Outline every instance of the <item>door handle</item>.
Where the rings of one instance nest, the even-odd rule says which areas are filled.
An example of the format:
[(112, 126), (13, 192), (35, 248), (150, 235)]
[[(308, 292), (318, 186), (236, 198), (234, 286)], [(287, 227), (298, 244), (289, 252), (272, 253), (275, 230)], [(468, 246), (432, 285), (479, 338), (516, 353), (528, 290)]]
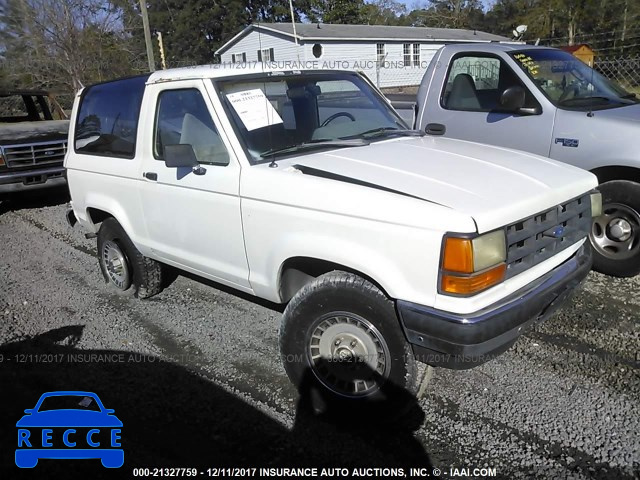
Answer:
[(143, 172), (143, 177), (149, 180), (156, 181), (157, 181), (158, 177), (157, 173), (151, 172), (145, 172), (144, 174)]
[(444, 135), (446, 131), (446, 129), (445, 125), (437, 123), (430, 123), (426, 125), (425, 132), (426, 133), (430, 135)]

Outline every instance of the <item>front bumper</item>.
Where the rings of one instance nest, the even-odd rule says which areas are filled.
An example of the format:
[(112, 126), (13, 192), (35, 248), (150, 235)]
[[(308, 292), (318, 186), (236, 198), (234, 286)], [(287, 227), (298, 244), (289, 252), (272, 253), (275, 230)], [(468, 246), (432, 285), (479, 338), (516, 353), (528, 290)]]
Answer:
[(544, 320), (557, 310), (583, 280), (590, 270), (592, 262), (590, 243), (586, 240), (582, 247), (569, 259), (532, 283), (497, 303), (471, 314), (455, 314), (403, 301), (397, 301), (397, 308), (404, 331), (418, 360), (429, 365), (455, 369), (468, 369), (488, 361), (509, 348), (524, 331), (534, 323)]
[(56, 166), (54, 167), (42, 168), (30, 170), (14, 171), (4, 171), (0, 172), (0, 194), (11, 193), (46, 188), (61, 187), (66, 185), (66, 169), (62, 166)]

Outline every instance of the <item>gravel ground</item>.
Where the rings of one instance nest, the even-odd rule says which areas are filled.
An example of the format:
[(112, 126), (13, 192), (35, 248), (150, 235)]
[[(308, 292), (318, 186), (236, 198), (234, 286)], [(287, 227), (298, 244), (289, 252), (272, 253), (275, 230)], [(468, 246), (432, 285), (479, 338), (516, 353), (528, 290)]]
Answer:
[(402, 467), (408, 477), (410, 467), (436, 467), (446, 479), (466, 467), (471, 478), (474, 468), (493, 467), (499, 478), (640, 478), (640, 279), (613, 279), (592, 272), (569, 306), (521, 338), (512, 349), (493, 361), (469, 371), (436, 370), (426, 392), (403, 421), (387, 424), (376, 417), (363, 427), (349, 421), (331, 422), (310, 414), (307, 399), (298, 397), (281, 367), (277, 346), (280, 312), (276, 307), (211, 283), (181, 275), (160, 295), (144, 302), (115, 294), (102, 281), (95, 256), (95, 240), (86, 240), (80, 228), (70, 229), (64, 219), (66, 196), (50, 193), (42, 197), (24, 196), (0, 206), (0, 274), (5, 285), (0, 294), (0, 413), (1, 421), (0, 478), (69, 478), (73, 472), (97, 479), (112, 472), (96, 466), (94, 461), (41, 461), (35, 470), (18, 470), (13, 463), (15, 424), (25, 408), (32, 408), (42, 392), (62, 389), (95, 391), (123, 422), (124, 466), (115, 477), (131, 478), (133, 467), (299, 466), (334, 467)]

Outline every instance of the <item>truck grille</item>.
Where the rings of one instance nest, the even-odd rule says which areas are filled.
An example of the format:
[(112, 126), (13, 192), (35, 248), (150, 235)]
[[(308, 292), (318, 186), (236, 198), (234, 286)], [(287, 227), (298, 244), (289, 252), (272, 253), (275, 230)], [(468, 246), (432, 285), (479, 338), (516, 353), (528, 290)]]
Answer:
[(590, 195), (587, 194), (552, 208), (510, 225), (507, 228), (507, 269), (506, 278), (510, 278), (536, 265), (553, 256), (587, 236), (591, 226), (591, 206)]
[(66, 151), (66, 142), (61, 142), (53, 142), (7, 146), (2, 149), (7, 166), (11, 168), (38, 165), (36, 166), (51, 164), (62, 164)]

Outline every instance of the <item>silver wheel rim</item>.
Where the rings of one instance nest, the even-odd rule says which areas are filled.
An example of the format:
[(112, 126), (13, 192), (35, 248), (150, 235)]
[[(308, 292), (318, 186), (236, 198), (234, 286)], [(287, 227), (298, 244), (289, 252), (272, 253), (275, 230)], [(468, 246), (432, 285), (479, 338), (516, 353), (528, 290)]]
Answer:
[(109, 240), (104, 243), (102, 251), (102, 258), (107, 274), (111, 283), (121, 290), (126, 290), (130, 285), (130, 274), (128, 264), (125, 256), (118, 244), (113, 241)]
[(615, 203), (603, 205), (603, 214), (593, 220), (591, 235), (590, 234), (592, 244), (597, 252), (606, 257), (613, 260), (624, 260), (632, 258), (640, 253), (640, 214), (630, 207), (626, 205)]
[(342, 396), (360, 397), (372, 394), (379, 389), (381, 379), (388, 378), (391, 367), (391, 361), (387, 344), (378, 330), (367, 320), (354, 314), (344, 312), (334, 313), (323, 316), (312, 330), (308, 347), (309, 358), (314, 375), (330, 390)]

